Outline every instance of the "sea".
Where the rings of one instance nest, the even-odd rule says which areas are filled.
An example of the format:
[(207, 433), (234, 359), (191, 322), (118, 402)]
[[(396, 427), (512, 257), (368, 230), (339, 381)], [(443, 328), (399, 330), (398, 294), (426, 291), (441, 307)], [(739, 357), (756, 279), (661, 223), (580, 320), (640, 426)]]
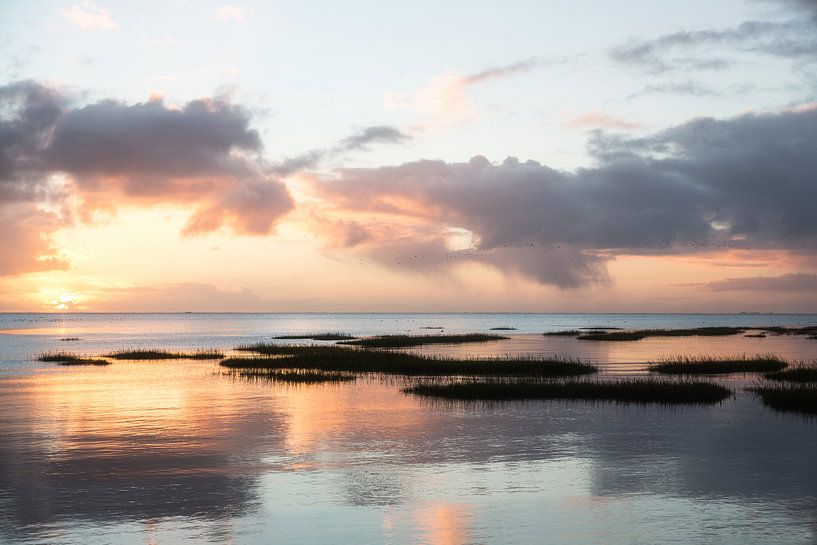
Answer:
[(576, 358), (598, 364), (604, 377), (622, 380), (647, 375), (646, 363), (675, 355), (734, 355), (773, 354), (794, 361), (817, 361), (817, 340), (791, 335), (655, 338), (624, 342), (592, 342), (541, 335), (546, 332), (602, 328), (669, 329), (714, 326), (752, 327), (817, 325), (817, 314), (355, 314), (333, 313), (279, 314), (0, 314), (0, 544), (442, 544), (817, 544), (817, 418), (769, 409), (749, 389), (763, 380), (755, 374), (716, 379), (732, 388), (734, 397), (713, 406), (673, 406), (553, 401), (494, 403), (434, 401), (404, 393), (405, 378), (369, 376), (347, 383), (296, 385), (244, 380), (223, 372), (216, 361), (119, 361), (104, 367), (65, 367), (36, 360), (39, 353), (64, 350), (90, 356), (131, 348), (232, 350), (245, 343), (276, 342), (275, 336), (330, 332), (354, 335), (493, 332), (509, 338), (485, 343), (425, 346), (414, 350), (426, 354), (489, 357), (526, 354)]

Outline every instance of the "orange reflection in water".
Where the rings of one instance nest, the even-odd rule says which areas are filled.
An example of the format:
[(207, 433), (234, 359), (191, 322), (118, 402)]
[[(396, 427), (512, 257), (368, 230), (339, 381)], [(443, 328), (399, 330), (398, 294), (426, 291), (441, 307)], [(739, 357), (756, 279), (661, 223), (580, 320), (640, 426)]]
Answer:
[(277, 386), (276, 390), (282, 402), (281, 409), (287, 416), (288, 427), (286, 437), (286, 447), (291, 454), (307, 454), (330, 447), (329, 443), (351, 435), (364, 447), (369, 440), (403, 440), (411, 435), (411, 430), (420, 430), (427, 424), (428, 416), (418, 408), (421, 402), (416, 398), (402, 395), (397, 392), (401, 384), (377, 384), (379, 379), (360, 378), (359, 381), (372, 381), (367, 388), (350, 388), (346, 385)]
[[(462, 545), (471, 542), (471, 525), (474, 513), (473, 506), (467, 504), (449, 503), (434, 503), (418, 507), (409, 513), (397, 512), (389, 513), (384, 516), (383, 523), (384, 532), (387, 536), (413, 534), (418, 536), (417, 542), (430, 545)], [(406, 529), (406, 525), (411, 525), (410, 529)]]

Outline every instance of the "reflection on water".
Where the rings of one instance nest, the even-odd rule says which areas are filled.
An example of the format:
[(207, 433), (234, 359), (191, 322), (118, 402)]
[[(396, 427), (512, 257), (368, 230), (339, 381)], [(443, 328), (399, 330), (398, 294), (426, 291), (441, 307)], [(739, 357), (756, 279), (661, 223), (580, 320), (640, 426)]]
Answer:
[[(354, 383), (310, 386), (247, 382), (220, 375), (214, 362), (119, 362), (104, 368), (66, 368), (33, 362), (30, 355), (59, 343), (55, 335), (4, 335), (0, 379), (0, 544), (332, 543), (457, 544), (484, 543), (813, 543), (817, 534), (817, 420), (769, 411), (744, 391), (720, 406), (671, 408), (552, 402), (470, 405), (435, 402), (400, 394), (400, 380), (359, 380)], [(816, 342), (791, 337), (662, 339), (628, 343), (591, 343), (523, 334), (508, 342), (428, 349), (458, 353), (565, 353), (585, 344), (611, 373), (637, 372), (639, 367), (614, 362), (639, 362), (662, 353), (751, 353), (756, 346), (789, 357), (815, 359)], [(84, 339), (70, 348), (95, 353), (111, 349)], [(133, 344), (157, 345), (148, 333)], [(736, 386), (752, 383), (750, 378), (739, 378)], [(198, 346), (182, 336), (177, 343)]]

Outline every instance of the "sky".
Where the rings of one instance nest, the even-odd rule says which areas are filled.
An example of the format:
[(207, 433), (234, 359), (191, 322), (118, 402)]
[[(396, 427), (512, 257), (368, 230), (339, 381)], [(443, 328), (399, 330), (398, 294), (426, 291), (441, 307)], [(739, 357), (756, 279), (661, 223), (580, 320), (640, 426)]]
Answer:
[(817, 312), (817, 0), (628, 1), (475, 1), (239, 2), (164, 0), (138, 2), (0, 0), (0, 311), (278, 311), (761, 312)]

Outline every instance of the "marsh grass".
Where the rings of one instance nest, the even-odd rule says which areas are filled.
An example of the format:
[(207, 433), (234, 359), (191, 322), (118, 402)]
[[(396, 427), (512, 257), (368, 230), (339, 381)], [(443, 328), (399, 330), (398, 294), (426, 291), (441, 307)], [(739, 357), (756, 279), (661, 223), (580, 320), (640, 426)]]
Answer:
[(81, 340), (77, 337), (66, 337), (58, 339), (61, 341), (66, 342), (80, 341), (78, 340)]
[(700, 327), (702, 328), (680, 329), (667, 330), (665, 329), (650, 329), (626, 331), (595, 331), (582, 334), (577, 339), (591, 341), (633, 341), (640, 340), (651, 337), (676, 337), (699, 336), (724, 336), (735, 335), (747, 331), (747, 328), (729, 327)]
[(813, 384), (789, 384), (749, 388), (748, 390), (754, 392), (762, 401), (767, 406), (780, 411), (795, 412), (810, 415), (817, 415), (817, 385)]
[(236, 350), (252, 351), (264, 356), (226, 358), (220, 364), (228, 368), (266, 369), (309, 369), (323, 371), (362, 373), (379, 373), (412, 376), (504, 376), (559, 377), (588, 375), (597, 372), (597, 368), (590, 364), (575, 360), (541, 357), (510, 357), (491, 359), (468, 358), (464, 359), (452, 359), (381, 350), (366, 350), (349, 347), (333, 346), (286, 346), (261, 344), (240, 347)]
[(470, 343), (496, 341), (510, 339), (508, 337), (492, 334), (473, 333), (471, 334), (433, 335), (385, 335), (370, 337), (362, 339), (350, 341), (346, 341), (342, 343), (367, 348), (403, 348), (414, 347), (432, 344), (447, 344)]
[(817, 384), (817, 362), (808, 363), (798, 362), (781, 371), (765, 374), (764, 378), (775, 381), (780, 382), (807, 383), (812, 383)]
[(110, 362), (104, 359), (83, 357), (64, 351), (58, 351), (54, 352), (44, 352), (37, 356), (37, 360), (41, 362), (49, 362), (67, 366), (80, 366), (84, 365), (97, 366), (101, 366), (110, 365)]
[(546, 382), (530, 380), (503, 381), (499, 380), (451, 382), (437, 382), (419, 383), (404, 389), (403, 393), (460, 401), (513, 401), (536, 400), (559, 400), (674, 405), (678, 404), (695, 405), (720, 403), (734, 394), (730, 389), (714, 383), (698, 381), (679, 381), (648, 379), (642, 380), (599, 381), (554, 381)]
[(648, 370), (654, 373), (680, 375), (713, 375), (743, 373), (768, 373), (782, 370), (787, 367), (787, 362), (773, 355), (769, 355), (717, 357), (701, 355), (697, 356), (677, 356), (664, 359), (649, 364)]
[(348, 382), (356, 380), (357, 376), (353, 374), (331, 371), (325, 371), (294, 369), (241, 369), (227, 372), (228, 375), (250, 380), (299, 384), (312, 384)]
[(562, 331), (546, 332), (542, 334), (545, 336), (553, 336), (562, 337), (560, 336), (569, 337), (575, 337), (581, 334), (581, 331), (577, 330), (566, 330)]
[(274, 337), (275, 339), (284, 340), (305, 340), (328, 341), (336, 341), (357, 339), (357, 337), (347, 334), (339, 332), (329, 332), (325, 333), (308, 334), (296, 335), (283, 335)]
[(808, 325), (810, 326), (794, 327), (785, 327), (781, 326), (763, 327), (751, 328), (779, 335), (813, 335), (817, 336), (817, 325)]
[(768, 336), (764, 333), (748, 334), (748, 333), (743, 336), (746, 338), (765, 338)]
[(174, 360), (181, 359), (208, 360), (221, 359), (226, 356), (221, 352), (214, 350), (198, 350), (191, 352), (169, 351), (157, 349), (137, 349), (133, 350), (123, 350), (104, 355), (105, 357), (120, 360)]
[(517, 330), (517, 328), (513, 327), (493, 327), (488, 330), (493, 331), (513, 331)]

